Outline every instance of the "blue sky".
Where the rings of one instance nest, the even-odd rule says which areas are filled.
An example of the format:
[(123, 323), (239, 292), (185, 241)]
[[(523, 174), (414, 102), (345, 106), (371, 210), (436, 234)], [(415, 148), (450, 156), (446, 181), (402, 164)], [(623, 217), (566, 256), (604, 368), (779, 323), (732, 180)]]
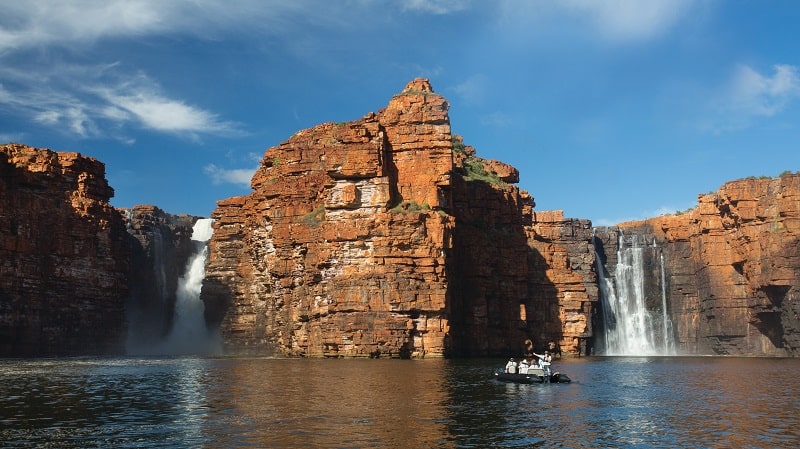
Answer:
[(209, 216), (217, 200), (249, 193), (249, 179), (265, 150), (288, 139), (296, 131), (322, 123), (354, 120), (381, 108), (414, 77), (428, 77), (436, 91), (449, 99), (452, 129), (485, 158), (501, 160), (520, 169), (520, 187), (534, 195), (538, 210), (563, 209), (568, 217), (589, 218), (599, 226), (693, 207), (699, 194), (715, 190), (727, 180), (800, 170), (800, 39), (795, 28), (800, 21), (800, 1), (675, 0), (494, 0), (346, 0), (336, 1), (198, 0), (0, 1), (0, 142), (15, 142), (62, 151), (77, 151), (103, 161), (115, 194), (112, 205), (154, 204), (169, 212)]

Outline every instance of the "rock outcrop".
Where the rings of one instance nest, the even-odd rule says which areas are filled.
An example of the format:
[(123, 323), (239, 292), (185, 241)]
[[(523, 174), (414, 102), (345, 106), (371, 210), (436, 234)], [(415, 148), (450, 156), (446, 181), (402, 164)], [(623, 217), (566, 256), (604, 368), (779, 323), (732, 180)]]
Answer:
[[(202, 295), (210, 326), (219, 326), (229, 353), (272, 353), (297, 356), (402, 357), (477, 356), (519, 354), (524, 340), (532, 337), (540, 348), (551, 341), (577, 353), (591, 333), (589, 314), (593, 284), (592, 274), (572, 275), (571, 269), (591, 267), (593, 252), (588, 250), (589, 222), (573, 222), (553, 215), (533, 223), (533, 197), (512, 185), (520, 180), (516, 169), (498, 161), (483, 160), (451, 132), (446, 99), (432, 91), (429, 81), (417, 78), (391, 100), (387, 108), (348, 123), (327, 123), (297, 133), (285, 142), (266, 151), (260, 167), (252, 180), (252, 194), (220, 201), (212, 216), (216, 219)], [(544, 274), (532, 273), (553, 263), (562, 265)]]
[(56, 152), (16, 144), (0, 145), (0, 356), (122, 353), (125, 328), (124, 300), (127, 295), (128, 253), (127, 236), (121, 215), (108, 203), (114, 192), (105, 180), (105, 166), (96, 160), (76, 153)]
[(619, 224), (622, 233), (651, 235), (664, 252), (666, 265), (669, 306), (680, 353), (785, 356), (796, 356), (800, 350), (800, 230), (800, 174), (786, 174), (774, 179), (744, 179), (726, 183), (715, 193), (700, 195), (697, 208), (683, 214), (663, 216), (642, 221)]
[(209, 248), (208, 270), (202, 293), (210, 326), (219, 325), (228, 351), (313, 356), (444, 356), (449, 326), (447, 315), (448, 276), (445, 260), (452, 247), (453, 217), (447, 214), (452, 163), (450, 129), (445, 98), (433, 93), (426, 81), (417, 80), (396, 96), (385, 110), (348, 123), (328, 123), (296, 133), (289, 140), (267, 151), (251, 183), (254, 193), (220, 202), (212, 215), (216, 227)]

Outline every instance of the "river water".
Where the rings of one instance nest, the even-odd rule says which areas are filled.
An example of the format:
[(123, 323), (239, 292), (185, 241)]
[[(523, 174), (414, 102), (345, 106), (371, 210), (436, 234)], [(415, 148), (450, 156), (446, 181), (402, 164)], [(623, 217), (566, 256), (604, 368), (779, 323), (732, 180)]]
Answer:
[(650, 357), (596, 357), (555, 362), (555, 369), (570, 375), (573, 384), (516, 385), (499, 382), (491, 378), (492, 369), (505, 363), (501, 360), (343, 360), (186, 357), (182, 358), (92, 358), (32, 360), (0, 359), (0, 444), (4, 448), (138, 448), (142, 447), (277, 448), (307, 447), (348, 448), (625, 447), (703, 447), (710, 448), (797, 447), (800, 442), (800, 360), (786, 359)]

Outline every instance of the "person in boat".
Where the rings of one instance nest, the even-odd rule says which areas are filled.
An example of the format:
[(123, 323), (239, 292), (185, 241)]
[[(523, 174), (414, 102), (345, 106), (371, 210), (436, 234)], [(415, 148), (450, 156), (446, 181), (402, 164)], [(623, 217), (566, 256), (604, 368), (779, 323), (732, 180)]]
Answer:
[(528, 369), (530, 365), (529, 361), (523, 358), (519, 363), (518, 366), (518, 373), (521, 374), (528, 374)]
[(505, 372), (508, 373), (517, 373), (517, 363), (512, 357), (507, 363), (505, 367)]
[(550, 351), (545, 351), (544, 354), (539, 354), (533, 353), (539, 360), (539, 364), (543, 371), (546, 376), (551, 376), (550, 364), (551, 366), (552, 357), (549, 352)]

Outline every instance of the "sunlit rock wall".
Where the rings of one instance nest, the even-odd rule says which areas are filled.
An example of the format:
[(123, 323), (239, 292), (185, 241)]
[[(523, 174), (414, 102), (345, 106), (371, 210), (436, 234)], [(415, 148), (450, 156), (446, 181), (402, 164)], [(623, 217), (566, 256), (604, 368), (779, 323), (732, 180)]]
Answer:
[(415, 80), (396, 96), (385, 110), (348, 123), (328, 123), (296, 133), (289, 140), (268, 150), (252, 182), (253, 194), (219, 202), (212, 216), (216, 219), (203, 295), (210, 325), (219, 325), (228, 351), (310, 356), (395, 357), (445, 356), (450, 327), (447, 315), (448, 275), (445, 261), (452, 244), (453, 217), (447, 213), (452, 159), (448, 106), (443, 97), (433, 93), (426, 80)]
[(689, 212), (618, 225), (624, 232), (652, 234), (665, 250), (669, 304), (680, 352), (692, 354), (731, 354), (735, 355), (796, 356), (800, 347), (800, 206), (800, 174), (786, 174), (776, 178), (736, 180), (726, 183), (716, 192), (699, 196), (698, 206)]
[(427, 80), (414, 80), (382, 110), (348, 123), (328, 123), (298, 132), (287, 141), (268, 150), (252, 182), (252, 194), (220, 201), (213, 214), (216, 229), (211, 241), (207, 275), (202, 294), (210, 326), (220, 328), (228, 352), (333, 357), (415, 357), (520, 355), (525, 339), (532, 338), (539, 349), (552, 344), (578, 354), (591, 334), (588, 316), (593, 286), (588, 222), (552, 217), (533, 223), (533, 197), (513, 185), (520, 180), (516, 169), (502, 162), (482, 159), (451, 132), (446, 99), (433, 92)]

